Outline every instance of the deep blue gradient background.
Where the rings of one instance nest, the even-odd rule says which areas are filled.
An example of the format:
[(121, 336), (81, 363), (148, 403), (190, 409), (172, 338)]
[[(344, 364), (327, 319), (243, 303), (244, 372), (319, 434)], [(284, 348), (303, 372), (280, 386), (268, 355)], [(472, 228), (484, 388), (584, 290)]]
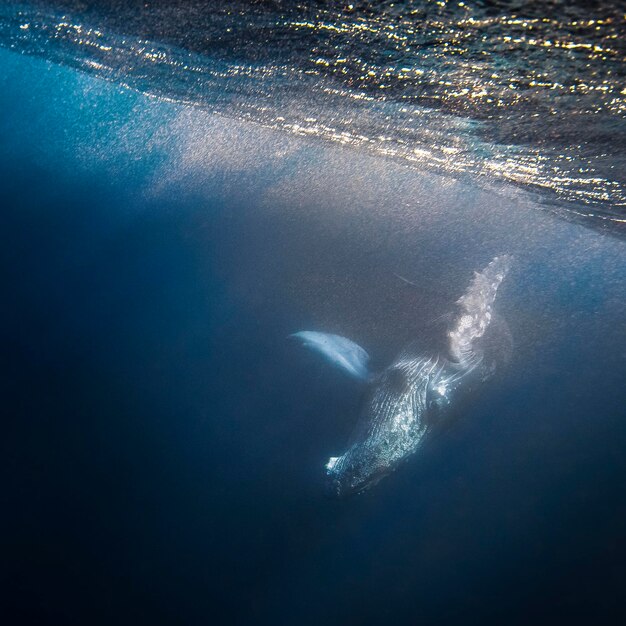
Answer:
[[(1, 313), (3, 426), (2, 447), (2, 611), (8, 623), (171, 624), (520, 624), (549, 619), (554, 623), (618, 623), (623, 613), (626, 440), (623, 294), (624, 248), (619, 242), (546, 217), (539, 209), (503, 218), (469, 193), (458, 194), (473, 206), (441, 209), (425, 231), (401, 228), (412, 215), (395, 214), (401, 226), (367, 229), (376, 216), (345, 214), (339, 205), (328, 213), (268, 212), (260, 197), (278, 180), (323, 168), (324, 148), (303, 143), (287, 159), (266, 162), (251, 171), (214, 164), (208, 173), (197, 168), (163, 189), (157, 185), (180, 141), (166, 130), (180, 109), (35, 60), (0, 53), (0, 253), (5, 293)], [(363, 496), (339, 502), (323, 497), (323, 463), (344, 445), (352, 424), (360, 389), (284, 340), (288, 332), (326, 323), (353, 333), (384, 360), (414, 328), (393, 328), (415, 315), (436, 316), (435, 296), (416, 295), (379, 268), (392, 257), (428, 289), (443, 275), (455, 283), (442, 288), (444, 304), (463, 287), (472, 271), (506, 246), (519, 260), (501, 302), (518, 345), (512, 365), (460, 412), (454, 427), (400, 471)], [(328, 299), (314, 307), (303, 257), (315, 267)], [(349, 281), (364, 287), (353, 319), (342, 318), (354, 301), (343, 295)], [(346, 176), (358, 168), (364, 188), (389, 184), (384, 180), (366, 181), (368, 172), (346, 162)], [(332, 214), (332, 230), (315, 222)], [(362, 159), (346, 150), (341, 159)], [(147, 145), (160, 132), (166, 139)]]

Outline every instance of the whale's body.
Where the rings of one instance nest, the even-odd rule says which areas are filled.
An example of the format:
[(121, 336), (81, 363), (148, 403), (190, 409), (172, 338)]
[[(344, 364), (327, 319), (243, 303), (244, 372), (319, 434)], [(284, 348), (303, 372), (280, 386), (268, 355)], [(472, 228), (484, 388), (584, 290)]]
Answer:
[(481, 273), (476, 273), (464, 295), (457, 302), (457, 311), (451, 316), (452, 322), (447, 333), (447, 354), (422, 354), (411, 346), (406, 347), (391, 364), (378, 374), (368, 373), (369, 355), (355, 343), (343, 337), (305, 330), (292, 336), (318, 352), (353, 376), (367, 383), (362, 410), (345, 452), (339, 456), (330, 458), (326, 467), (332, 491), (338, 495), (345, 495), (365, 490), (393, 471), (420, 447), (434, 427), (443, 420), (449, 406), (462, 391), (486, 380), (495, 372), (496, 360), (486, 347), (485, 339), (493, 325), (493, 305), (498, 288), (509, 268), (509, 256), (496, 257)]

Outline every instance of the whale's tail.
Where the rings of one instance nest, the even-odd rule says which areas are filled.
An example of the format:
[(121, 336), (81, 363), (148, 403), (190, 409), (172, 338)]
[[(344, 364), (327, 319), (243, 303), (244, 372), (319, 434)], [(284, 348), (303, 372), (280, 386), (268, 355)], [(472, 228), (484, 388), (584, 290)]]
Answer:
[(492, 320), (493, 314), (493, 306), (498, 288), (509, 270), (512, 259), (509, 255), (502, 255), (494, 258), (481, 273), (476, 272), (463, 296), (457, 302), (458, 312), (454, 317), (448, 335), (450, 356), (452, 360), (467, 368), (471, 367), (476, 363), (480, 356), (477, 352), (477, 344), (479, 339), (483, 337)]

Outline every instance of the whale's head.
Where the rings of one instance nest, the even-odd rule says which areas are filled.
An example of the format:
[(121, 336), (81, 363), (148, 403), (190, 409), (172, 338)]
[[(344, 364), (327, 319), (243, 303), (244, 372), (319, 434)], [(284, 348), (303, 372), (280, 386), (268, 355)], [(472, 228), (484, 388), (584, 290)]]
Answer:
[(393, 468), (384, 456), (380, 454), (375, 450), (362, 445), (354, 445), (345, 454), (339, 457), (331, 457), (326, 465), (327, 479), (327, 490), (329, 495), (337, 497), (345, 497), (366, 491), (391, 472)]

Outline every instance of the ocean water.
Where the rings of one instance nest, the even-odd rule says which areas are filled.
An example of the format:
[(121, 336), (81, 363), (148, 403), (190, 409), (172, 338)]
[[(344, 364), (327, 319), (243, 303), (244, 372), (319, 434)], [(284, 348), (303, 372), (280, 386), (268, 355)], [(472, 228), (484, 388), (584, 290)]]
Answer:
[[(127, 30), (121, 25), (123, 10), (97, 13), (98, 3), (40, 2), (0, 9), (0, 246), (5, 292), (0, 324), (3, 368), (2, 613), (10, 624), (432, 624), (623, 623), (626, 493), (626, 305), (621, 144), (595, 132), (601, 125), (619, 138), (624, 129), (613, 87), (597, 68), (621, 72), (620, 57), (590, 60), (589, 77), (610, 90), (581, 90), (599, 97), (598, 127), (579, 124), (584, 159), (602, 171), (589, 194), (577, 194), (548, 168), (523, 181), (508, 175), (533, 152), (549, 160), (557, 144), (530, 139), (504, 151), (491, 131), (518, 119), (514, 102), (503, 103), (504, 122), (437, 105), (433, 90), (414, 104), (422, 120), (407, 130), (394, 96), (352, 109), (353, 96), (327, 93), (329, 73), (289, 82), (286, 68), (307, 69), (294, 44), (277, 45), (274, 30), (255, 13), (199, 12), (238, 24), (250, 47), (226, 54), (223, 41), (209, 51), (193, 27), (186, 38), (175, 37), (193, 2), (161, 15), (162, 32), (146, 34), (156, 13), (127, 6)], [(323, 464), (344, 450), (357, 415), (360, 386), (286, 339), (293, 331), (312, 329), (344, 334), (365, 347), (378, 365), (386, 365), (409, 340), (431, 344), (443, 332), (439, 318), (463, 292), (473, 273), (504, 252), (515, 258), (496, 302), (515, 339), (511, 362), (459, 409), (451, 427), (399, 470), (367, 492), (344, 500), (326, 497)], [(586, 109), (587, 99), (562, 102), (552, 91), (536, 97), (561, 111)], [(285, 17), (282, 3), (254, 4), (275, 27)], [(376, 14), (358, 14), (350, 24), (388, 24), (388, 2)], [(607, 21), (600, 35), (619, 48), (620, 22)], [(430, 158), (455, 146), (468, 158), (459, 172), (460, 152), (444, 164)], [(94, 60), (93, 36), (116, 54)], [(364, 49), (397, 54), (376, 39), (363, 42)], [(401, 143), (426, 150), (419, 159), (407, 159)], [(248, 73), (250, 83), (231, 73), (235, 56)], [(598, 7), (594, 19), (611, 20), (613, 7)], [(198, 68), (194, 81), (172, 58)], [(310, 107), (318, 105), (319, 119), (307, 122)], [(505, 158), (512, 169), (487, 168)], [(398, 146), (395, 153), (382, 151), (380, 142)], [(574, 128), (564, 119), (563, 143)], [(144, 67), (157, 42), (160, 55)], [(497, 16), (498, 4), (479, 6)], [(379, 138), (384, 124), (390, 141)]]

